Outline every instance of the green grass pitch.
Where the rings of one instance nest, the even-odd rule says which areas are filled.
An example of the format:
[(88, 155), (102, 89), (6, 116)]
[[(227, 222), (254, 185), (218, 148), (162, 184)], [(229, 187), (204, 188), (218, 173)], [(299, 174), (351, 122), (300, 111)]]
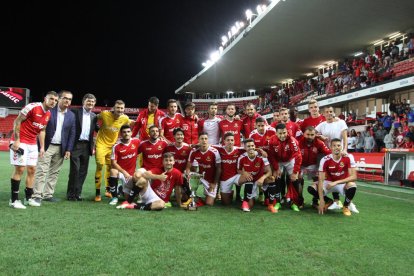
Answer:
[[(84, 187), (84, 202), (69, 202), (64, 200), (68, 176), (68, 160), (61, 171), (56, 194), (63, 201), (56, 203), (44, 202), (40, 208), (30, 207), (25, 210), (14, 210), (9, 207), (11, 167), (9, 163), (8, 153), (0, 152), (1, 186), (0, 191), (0, 275), (246, 275), (412, 275), (414, 268), (414, 191), (400, 188), (384, 189), (378, 185), (360, 183), (355, 200), (360, 213), (345, 218), (341, 212), (333, 212), (320, 216), (309, 206), (310, 198), (306, 196), (307, 206), (299, 214), (283, 208), (278, 214), (272, 214), (258, 204), (249, 214), (241, 212), (238, 205), (226, 208), (217, 203), (215, 207), (201, 207), (197, 212), (189, 212), (174, 207), (158, 212), (145, 212), (134, 210), (118, 210), (108, 204), (106, 199), (99, 203), (93, 202), (95, 165), (92, 157), (88, 178)], [(24, 183), (19, 196), (23, 199)]]

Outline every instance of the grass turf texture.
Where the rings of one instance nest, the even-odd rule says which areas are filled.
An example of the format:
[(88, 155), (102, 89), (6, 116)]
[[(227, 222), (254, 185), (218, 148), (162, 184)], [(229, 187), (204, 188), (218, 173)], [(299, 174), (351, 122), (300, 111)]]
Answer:
[[(69, 202), (64, 200), (68, 173), (68, 160), (62, 169), (55, 196), (63, 200), (57, 203), (44, 202), (40, 208), (30, 207), (25, 210), (15, 210), (8, 207), (10, 192), (10, 177), (12, 169), (8, 161), (8, 153), (0, 152), (0, 169), (2, 173), (0, 191), (0, 275), (146, 275), (150, 274), (193, 275), (273, 275), (277, 274), (370, 275), (412, 275), (414, 254), (414, 195), (412, 190), (395, 189), (391, 191), (378, 188), (374, 185), (360, 184), (355, 201), (361, 213), (346, 217), (340, 212), (333, 212), (320, 216), (309, 207), (310, 199), (306, 194), (307, 207), (298, 213), (283, 208), (278, 214), (272, 214), (257, 204), (250, 213), (240, 212), (238, 203), (227, 209), (218, 203), (213, 207), (202, 207), (196, 212), (187, 212), (174, 207), (159, 212), (145, 212), (134, 210), (117, 210), (104, 199), (99, 203), (92, 202), (94, 195), (94, 159), (92, 159), (89, 174), (84, 187), (84, 202)], [(24, 196), (24, 183), (21, 187), (20, 199)]]

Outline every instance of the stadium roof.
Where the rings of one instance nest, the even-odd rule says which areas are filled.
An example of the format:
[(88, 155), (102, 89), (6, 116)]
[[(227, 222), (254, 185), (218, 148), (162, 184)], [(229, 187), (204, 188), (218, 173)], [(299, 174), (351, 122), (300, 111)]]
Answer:
[(306, 73), (313, 72), (319, 66), (331, 61), (340, 60), (347, 55), (351, 56), (376, 41), (383, 39), (396, 32), (409, 32), (413, 25), (414, 0), (366, 0), (362, 1), (338, 0), (288, 0), (286, 1), (274, 1), (269, 7), (266, 13), (254, 20), (250, 29), (246, 28), (235, 40), (232, 44), (225, 49), (220, 59), (214, 64), (205, 68), (175, 91), (177, 93), (193, 92), (198, 93), (221, 93), (227, 91), (241, 92), (250, 89), (259, 89), (280, 83), (288, 79), (305, 77)]

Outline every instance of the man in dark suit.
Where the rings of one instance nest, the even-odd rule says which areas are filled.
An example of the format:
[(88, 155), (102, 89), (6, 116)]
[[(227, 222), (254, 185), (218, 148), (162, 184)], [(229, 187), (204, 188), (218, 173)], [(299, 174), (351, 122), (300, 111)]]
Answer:
[(83, 106), (78, 109), (73, 109), (72, 111), (75, 116), (76, 127), (76, 131), (74, 148), (70, 160), (70, 171), (67, 192), (67, 199), (73, 201), (78, 201), (82, 200), (81, 194), (82, 192), (82, 188), (88, 172), (89, 159), (93, 152), (94, 147), (93, 134), (97, 127), (97, 117), (92, 111), (96, 103), (96, 97), (92, 94), (87, 93), (83, 98), (82, 102)]
[(73, 96), (71, 92), (63, 90), (59, 94), (58, 105), (51, 110), (51, 117), (46, 127), (45, 136), (40, 136), (39, 139), (44, 139), (45, 148), (45, 152), (43, 157), (39, 159), (36, 170), (35, 179), (34, 192), (32, 196), (37, 203), (41, 204), (41, 200), (53, 202), (59, 201), (53, 197), (58, 178), (59, 173), (65, 159), (69, 159), (74, 146), (75, 132), (75, 116), (69, 109)]

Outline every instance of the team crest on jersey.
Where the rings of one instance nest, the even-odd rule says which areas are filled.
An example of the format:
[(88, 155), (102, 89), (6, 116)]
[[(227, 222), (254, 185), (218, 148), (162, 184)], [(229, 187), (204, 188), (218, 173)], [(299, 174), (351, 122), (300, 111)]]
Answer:
[(211, 161), (211, 157), (209, 156), (207, 156), (206, 161)]
[(187, 155), (186, 154), (186, 151), (184, 149), (181, 154), (183, 156)]
[(289, 151), (289, 145), (286, 145), (285, 147), (285, 151)]
[(255, 163), (255, 167), (258, 168), (260, 167), (260, 162), (256, 162), (258, 163)]
[(178, 119), (176, 119), (176, 123), (179, 124), (180, 122), (180, 120)]
[(46, 116), (45, 119), (46, 122), (50, 121), (49, 120), (49, 116)]
[(131, 149), (135, 149), (136, 148), (135, 145), (131, 145)]
[(157, 149), (160, 150), (162, 150), (162, 146), (160, 144)]
[(238, 124), (236, 122), (234, 126), (237, 128), (238, 128)]
[(343, 161), (341, 161), (339, 165), (342, 169), (344, 166), (345, 166)]
[(313, 147), (312, 150), (314, 153), (317, 153), (318, 151), (316, 147)]

